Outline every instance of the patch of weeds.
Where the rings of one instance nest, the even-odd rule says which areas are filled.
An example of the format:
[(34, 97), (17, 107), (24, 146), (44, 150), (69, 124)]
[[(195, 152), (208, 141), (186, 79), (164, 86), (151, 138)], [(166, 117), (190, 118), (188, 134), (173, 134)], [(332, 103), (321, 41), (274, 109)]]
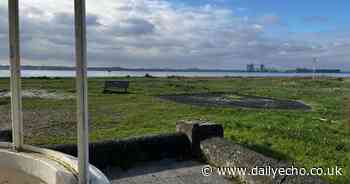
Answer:
[(223, 97), (230, 99), (231, 100), (235, 100), (235, 101), (243, 99), (242, 98), (242, 96), (234, 94), (228, 94), (230, 95), (226, 95)]

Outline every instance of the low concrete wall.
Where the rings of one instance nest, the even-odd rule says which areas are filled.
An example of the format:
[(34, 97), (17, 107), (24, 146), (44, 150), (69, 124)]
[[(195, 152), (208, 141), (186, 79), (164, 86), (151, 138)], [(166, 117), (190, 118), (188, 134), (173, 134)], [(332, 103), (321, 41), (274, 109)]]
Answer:
[[(0, 170), (13, 173), (10, 176), (6, 175), (5, 176), (0, 173), (0, 183), (5, 182), (5, 183), (14, 184), (23, 183), (21, 181), (26, 178), (18, 178), (25, 175), (32, 179), (39, 179), (48, 184), (66, 184), (70, 183), (74, 184), (78, 183), (77, 172), (78, 174), (78, 162), (77, 158), (63, 153), (51, 150), (35, 147), (28, 145), (23, 145), (22, 151), (18, 152), (12, 150), (12, 143), (6, 142), (0, 142)], [(111, 184), (102, 172), (92, 165), (90, 165), (90, 183), (93, 184)], [(24, 183), (29, 183), (31, 182), (25, 181)]]
[[(206, 161), (215, 166), (220, 167), (225, 167), (246, 168), (248, 172), (255, 168), (291, 168), (291, 165), (285, 162), (270, 158), (258, 153), (243, 147), (234, 143), (221, 138), (212, 138), (202, 141), (200, 144), (201, 149), (204, 157)], [(245, 182), (249, 184), (328, 184), (320, 178), (315, 176), (305, 176), (295, 175), (291, 176), (281, 175), (277, 174), (274, 178), (272, 175), (263, 176), (243, 175), (237, 175), (236, 177), (240, 178), (240, 180)]]
[(10, 151), (6, 149), (0, 149), (0, 170), (3, 170), (6, 174), (6, 172), (10, 175), (5, 175), (2, 173), (0, 173), (0, 183), (5, 183), (14, 184), (18, 183), (39, 184), (74, 184), (78, 183), (75, 175), (57, 162), (50, 159), (41, 154), (26, 152), (16, 152)]
[[(90, 162), (98, 168), (103, 169), (111, 165), (126, 168), (137, 162), (152, 161), (169, 158), (180, 159), (192, 159), (192, 152), (191, 143), (188, 139), (187, 136), (181, 133), (175, 133), (173, 134), (167, 134), (132, 138), (120, 140), (114, 140), (92, 143), (90, 143), (89, 148)], [(76, 144), (64, 144), (62, 145), (45, 145), (41, 147), (54, 150), (76, 157), (77, 155), (77, 148)], [(12, 130), (0, 130), (0, 142), (11, 142), (12, 138)]]
[[(191, 159), (191, 145), (186, 135), (180, 134), (168, 134), (166, 135), (150, 136), (120, 140), (100, 142), (90, 144), (90, 163), (101, 169), (104, 169), (110, 166), (118, 166), (123, 168), (127, 168), (138, 162), (150, 161), (159, 160), (167, 158), (182, 159)], [(55, 145), (45, 146), (45, 148), (51, 149), (67, 154), (74, 156), (77, 156), (77, 149), (76, 145)]]
[[(192, 143), (193, 150), (197, 152), (199, 148), (200, 153), (196, 153), (196, 155), (200, 155), (202, 159), (215, 167), (246, 168), (248, 172), (255, 168), (291, 168), (291, 166), (286, 162), (273, 159), (227, 140), (223, 139), (223, 128), (221, 125), (199, 121), (182, 121), (177, 124), (177, 129), (178, 133), (184, 133)], [(320, 178), (315, 176), (300, 176), (292, 175), (294, 176), (278, 175), (278, 173), (275, 177), (266, 175), (265, 176), (239, 175), (234, 176), (244, 182), (250, 184), (328, 184)]]

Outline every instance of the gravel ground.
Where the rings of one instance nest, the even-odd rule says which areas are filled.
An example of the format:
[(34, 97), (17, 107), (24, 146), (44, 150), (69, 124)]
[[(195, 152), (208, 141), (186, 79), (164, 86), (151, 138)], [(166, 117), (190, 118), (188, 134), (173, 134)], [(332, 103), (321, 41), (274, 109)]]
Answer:
[(214, 175), (206, 177), (201, 174), (201, 169), (207, 165), (194, 161), (184, 161), (180, 162), (172, 160), (162, 160), (162, 161), (143, 163), (126, 171), (124, 171), (119, 168), (110, 168), (103, 172), (107, 175), (107, 176), (112, 182), (112, 184), (164, 184), (238, 184), (238, 182), (228, 180), (221, 176)]
[[(45, 135), (66, 136), (74, 136), (71, 134), (75, 133), (76, 127), (76, 119), (75, 112), (64, 110), (55, 109), (49, 110), (38, 109), (36, 110), (23, 110), (24, 132), (26, 137), (29, 137)], [(6, 106), (0, 106), (0, 129), (6, 129), (11, 128), (10, 109)]]
[[(50, 92), (46, 90), (38, 89), (28, 89), (22, 91), (22, 97), (25, 98), (35, 98), (48, 99), (61, 100), (68, 99), (72, 99), (76, 97), (72, 94), (63, 93), (59, 92)], [(10, 91), (0, 89), (0, 98), (9, 98), (11, 94), (10, 95)]]
[[(24, 132), (26, 137), (40, 137), (41, 135), (70, 136), (76, 132), (71, 130), (76, 130), (76, 117), (74, 112), (68, 110), (56, 109), (23, 109)], [(6, 90), (0, 90), (0, 129), (11, 129), (10, 92)], [(61, 100), (70, 99), (74, 98), (74, 95), (70, 94), (55, 92), (51, 92), (44, 90), (31, 89), (29, 90), (22, 90), (22, 98), (28, 98), (56, 100)]]

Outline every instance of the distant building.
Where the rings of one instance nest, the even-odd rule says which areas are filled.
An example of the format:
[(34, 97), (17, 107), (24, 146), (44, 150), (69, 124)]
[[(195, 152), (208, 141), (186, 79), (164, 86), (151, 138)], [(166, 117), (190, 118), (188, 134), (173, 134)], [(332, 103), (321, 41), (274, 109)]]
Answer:
[(255, 72), (255, 65), (253, 64), (247, 64), (247, 72)]
[(266, 65), (262, 64), (260, 66), (260, 72), (265, 72), (266, 71), (265, 66)]

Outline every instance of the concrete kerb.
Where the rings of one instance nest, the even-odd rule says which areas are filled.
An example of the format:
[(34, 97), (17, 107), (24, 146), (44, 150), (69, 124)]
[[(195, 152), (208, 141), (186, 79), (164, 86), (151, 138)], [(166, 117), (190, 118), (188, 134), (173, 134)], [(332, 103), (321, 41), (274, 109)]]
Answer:
[[(0, 142), (0, 153), (1, 157), (0, 162), (1, 167), (6, 170), (7, 168), (20, 171), (29, 175), (40, 179), (46, 183), (51, 184), (73, 184), (77, 183), (77, 166), (78, 162), (75, 157), (58, 152), (46, 149), (36, 147), (28, 145), (23, 145), (23, 151), (19, 152), (12, 151), (12, 144), (8, 142)], [(110, 183), (103, 173), (92, 165), (91, 164), (90, 169), (90, 178), (91, 184), (108, 184)]]
[[(291, 165), (286, 162), (267, 157), (261, 154), (227, 140), (223, 139), (223, 127), (217, 124), (200, 121), (180, 121), (177, 125), (177, 132), (185, 134), (191, 142), (194, 153), (196, 156), (200, 156), (205, 161), (215, 167), (246, 168), (247, 171), (251, 171), (254, 168), (291, 168)], [(294, 176), (279, 175), (278, 172), (275, 177), (271, 175), (260, 176), (252, 175), (242, 175), (230, 176), (233, 177), (238, 178), (243, 182), (250, 184), (327, 184), (327, 182), (323, 181), (320, 177), (312, 176), (292, 175)]]

